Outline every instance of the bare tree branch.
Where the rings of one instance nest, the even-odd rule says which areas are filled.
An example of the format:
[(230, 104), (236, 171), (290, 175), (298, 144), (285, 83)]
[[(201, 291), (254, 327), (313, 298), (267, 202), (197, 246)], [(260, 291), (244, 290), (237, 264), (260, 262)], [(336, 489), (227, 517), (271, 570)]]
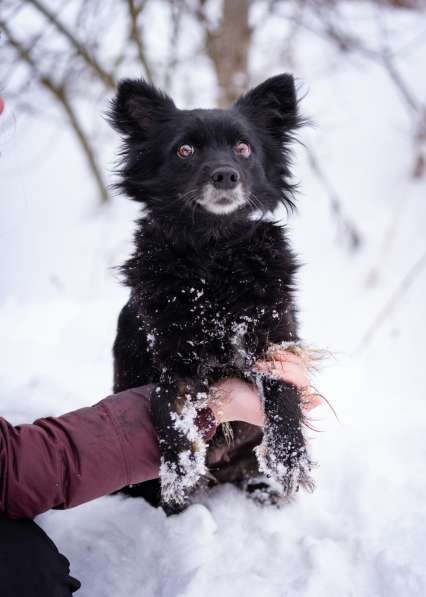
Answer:
[(138, 6), (136, 6), (134, 0), (127, 0), (127, 4), (130, 21), (130, 38), (136, 46), (138, 58), (144, 69), (147, 80), (152, 82), (153, 80), (151, 69), (146, 58), (146, 54), (138, 23), (138, 18), (146, 4), (147, 0), (142, 1)]
[(54, 25), (58, 32), (62, 34), (68, 41), (78, 54), (84, 61), (98, 76), (106, 86), (115, 90), (116, 84), (112, 75), (106, 71), (92, 55), (90, 55), (87, 49), (64, 24), (60, 21), (58, 17), (51, 12), (40, 0), (26, 0), (27, 3), (33, 6), (50, 22)]
[[(335, 9), (333, 0), (325, 1), (307, 0), (314, 14), (316, 14), (320, 24), (319, 28), (307, 23), (305, 19), (296, 14), (285, 17), (289, 20), (295, 20), (301, 27), (318, 36), (332, 41), (343, 52), (355, 51), (380, 65), (385, 70), (407, 108), (414, 127), (414, 158), (413, 177), (421, 177), (426, 169), (426, 151), (424, 147), (426, 143), (426, 105), (417, 99), (409, 87), (396, 65), (394, 53), (383, 43), (380, 50), (369, 48), (362, 39), (346, 31), (336, 17), (339, 13)], [(376, 19), (384, 37), (380, 13)]]
[(81, 125), (72, 104), (69, 99), (63, 86), (59, 86), (52, 81), (50, 77), (40, 72), (39, 68), (30, 52), (13, 34), (6, 23), (0, 21), (0, 25), (7, 39), (9, 44), (19, 55), (24, 62), (30, 67), (33, 74), (35, 74), (40, 84), (51, 93), (61, 105), (67, 116), (81, 146), (85, 154), (99, 190), (102, 202), (108, 201), (108, 193), (95, 157), (95, 154)]
[(172, 32), (169, 43), (167, 65), (165, 70), (164, 85), (165, 89), (169, 90), (171, 83), (172, 74), (179, 61), (176, 50), (178, 46), (179, 42), (182, 15), (185, 8), (184, 3), (179, 0), (169, 0), (172, 28)]

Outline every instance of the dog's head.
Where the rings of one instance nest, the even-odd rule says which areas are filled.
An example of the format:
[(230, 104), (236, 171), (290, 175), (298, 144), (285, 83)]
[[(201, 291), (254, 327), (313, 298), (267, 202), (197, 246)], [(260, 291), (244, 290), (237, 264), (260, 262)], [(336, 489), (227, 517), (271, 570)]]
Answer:
[(292, 186), (289, 181), (289, 146), (295, 130), (302, 123), (297, 110), (297, 101), (293, 77), (285, 73), (269, 79), (238, 99), (236, 103), (227, 110), (210, 109), (178, 110), (172, 99), (143, 80), (125, 80), (120, 83), (117, 95), (113, 101), (110, 117), (113, 126), (124, 137), (123, 162), (119, 186), (130, 198), (144, 203), (154, 217), (174, 217), (178, 223), (214, 220), (216, 224), (231, 219), (248, 217), (254, 211), (266, 212), (275, 209), (280, 202), (288, 207), (292, 206)]

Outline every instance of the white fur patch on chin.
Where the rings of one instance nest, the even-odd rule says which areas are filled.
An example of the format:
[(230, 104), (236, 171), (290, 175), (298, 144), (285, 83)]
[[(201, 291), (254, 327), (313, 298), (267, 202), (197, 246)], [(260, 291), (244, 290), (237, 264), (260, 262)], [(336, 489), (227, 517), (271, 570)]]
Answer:
[[(236, 188), (232, 190), (222, 190), (214, 188), (211, 184), (207, 184), (202, 195), (197, 201), (205, 210), (216, 215), (228, 215), (247, 203), (241, 184), (238, 184)], [(223, 198), (229, 199), (227, 203), (220, 203)]]

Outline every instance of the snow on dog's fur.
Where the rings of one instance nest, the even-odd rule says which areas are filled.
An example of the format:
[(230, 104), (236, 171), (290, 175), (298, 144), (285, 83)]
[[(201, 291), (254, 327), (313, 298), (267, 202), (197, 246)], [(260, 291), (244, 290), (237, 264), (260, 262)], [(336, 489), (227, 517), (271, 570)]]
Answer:
[[(290, 182), (289, 147), (295, 131), (301, 124), (292, 76), (285, 74), (271, 78), (247, 93), (227, 110), (179, 110), (170, 98), (143, 80), (123, 80), (111, 109), (111, 122), (124, 139), (119, 188), (144, 207), (144, 215), (137, 224), (134, 253), (121, 269), (132, 293), (120, 315), (114, 348), (115, 366), (115, 391), (151, 382), (157, 384), (152, 396), (152, 413), (162, 452), (162, 500), (170, 509), (179, 509), (204, 470), (205, 457), (215, 480), (244, 483), (260, 474), (254, 451), (256, 445), (261, 467), (288, 496), (302, 484), (309, 486), (310, 459), (307, 455), (299, 397), (296, 387), (254, 372), (253, 363), (267, 353), (269, 345), (298, 341), (293, 295), (297, 263), (288, 243), (286, 230), (269, 216), (280, 203), (291, 209), (293, 202), (293, 188)], [(199, 392), (206, 393), (212, 383), (225, 376), (237, 376), (260, 385), (264, 400), (265, 432), (245, 424), (233, 424), (233, 443), (219, 461), (214, 456), (223, 447), (224, 437), (218, 432), (208, 449), (192, 437), (193, 429), (182, 424), (182, 411), (196, 413)], [(129, 490), (157, 503), (160, 495), (152, 482)]]

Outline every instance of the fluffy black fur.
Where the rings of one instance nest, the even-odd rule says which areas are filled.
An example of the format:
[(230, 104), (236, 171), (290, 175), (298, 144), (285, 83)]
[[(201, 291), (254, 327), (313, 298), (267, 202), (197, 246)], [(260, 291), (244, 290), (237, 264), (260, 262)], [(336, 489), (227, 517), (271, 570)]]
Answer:
[[(283, 74), (269, 79), (243, 96), (228, 110), (178, 110), (170, 98), (142, 80), (126, 80), (121, 83), (111, 109), (111, 122), (124, 139), (119, 188), (130, 198), (143, 204), (146, 215), (137, 223), (134, 254), (122, 267), (125, 282), (131, 289), (130, 299), (120, 314), (114, 349), (114, 392), (153, 381), (152, 414), (160, 442), (163, 464), (179, 476), (185, 474), (179, 455), (185, 451), (194, 462), (199, 446), (174, 425), (176, 413), (181, 412), (183, 402), (194, 401), (215, 381), (225, 376), (238, 376), (257, 383), (263, 391), (266, 422), (264, 435), (256, 428), (244, 424), (234, 425), (234, 444), (227, 449), (219, 433), (207, 452), (207, 461), (216, 480), (242, 483), (259, 472), (252, 448), (263, 442), (257, 454), (263, 470), (280, 484), (283, 493), (288, 495), (309, 481), (310, 464), (302, 431), (302, 416), (296, 387), (253, 373), (253, 363), (265, 354), (269, 344), (298, 340), (293, 293), (297, 265), (283, 227), (262, 217), (281, 204), (292, 208), (293, 188), (289, 180), (289, 146), (295, 131), (301, 124), (292, 75)], [(222, 186), (214, 172), (233, 174), (233, 181), (224, 186), (222, 203), (229, 203), (237, 190), (244, 203), (229, 213), (212, 213), (206, 203), (209, 189)], [(158, 486), (153, 482), (128, 490), (133, 494), (145, 495), (153, 504), (159, 501)], [(180, 508), (187, 494), (164, 492), (163, 498), (169, 508)], [(183, 144), (194, 148), (193, 155), (184, 159), (176, 153)], [(252, 155), (242, 156), (236, 150), (240, 141), (250, 145)]]

